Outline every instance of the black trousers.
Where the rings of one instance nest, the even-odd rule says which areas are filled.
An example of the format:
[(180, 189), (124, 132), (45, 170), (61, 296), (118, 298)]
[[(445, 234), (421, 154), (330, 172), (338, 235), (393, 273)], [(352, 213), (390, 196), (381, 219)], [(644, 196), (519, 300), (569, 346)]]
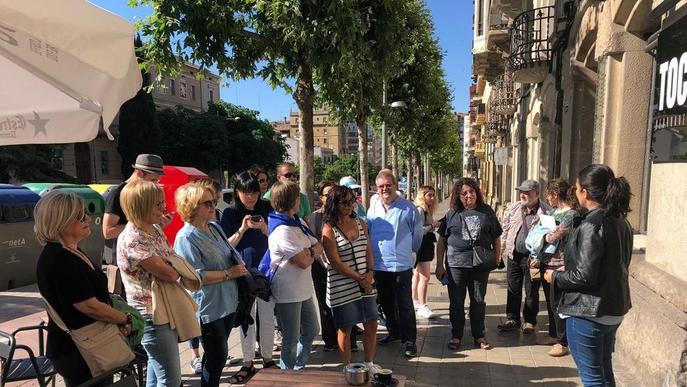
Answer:
[(312, 278), (318, 305), (322, 339), (326, 346), (337, 346), (337, 333), (334, 324), (331, 310), (326, 303), (326, 294), (327, 272), (318, 262), (314, 262), (311, 266)]
[(225, 366), (228, 355), (228, 341), (233, 325), (235, 314), (232, 314), (206, 324), (201, 323), (201, 341), (203, 346), (204, 352), (202, 360), (203, 368), (203, 372), (201, 378), (201, 387), (215, 387), (219, 386), (222, 371)]
[(528, 256), (515, 252), (512, 260), (508, 259), (507, 272), (507, 280), (508, 286), (506, 312), (508, 320), (513, 320), (519, 323), (521, 322), (520, 310), (522, 302), (522, 291), (524, 286), (525, 292), (525, 301), (522, 313), (525, 323), (529, 323), (536, 326), (536, 319), (539, 309), (539, 281), (531, 281), (529, 269)]
[(462, 340), (464, 332), (465, 318), (464, 304), (466, 293), (469, 295), (470, 303), (469, 309), (470, 323), (472, 335), (475, 340), (485, 337), (485, 317), (486, 307), (485, 298), (489, 274), (489, 271), (478, 271), (471, 268), (457, 268), (449, 267), (447, 272), (448, 278), (448, 289), (450, 305), (450, 318), (452, 329), (452, 338), (457, 338)]
[(543, 270), (541, 273), (541, 278), (542, 288), (544, 292), (546, 301), (549, 323), (549, 336), (557, 338), (560, 345), (568, 346), (566, 332), (566, 322), (562, 319), (560, 317), (557, 311), (557, 307), (560, 301), (562, 295), (562, 291), (555, 287), (553, 287), (543, 279)]
[(74, 349), (74, 352), (63, 353), (56, 357), (50, 358), (57, 372), (62, 376), (67, 387), (76, 386), (93, 378), (87, 365), (78, 351)]
[(417, 334), (415, 313), (412, 298), (412, 280), (413, 272), (411, 268), (405, 271), (397, 272), (375, 271), (375, 281), (380, 301), (386, 317), (387, 323), (386, 328), (391, 336), (398, 337), (404, 342), (410, 342), (415, 343)]

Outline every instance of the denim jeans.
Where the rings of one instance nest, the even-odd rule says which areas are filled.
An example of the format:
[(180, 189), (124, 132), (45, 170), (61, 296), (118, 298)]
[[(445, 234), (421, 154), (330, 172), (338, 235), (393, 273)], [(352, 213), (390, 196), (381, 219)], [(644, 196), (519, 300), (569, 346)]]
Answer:
[(202, 359), (202, 366), (201, 387), (214, 387), (219, 386), (220, 378), (228, 356), (228, 340), (234, 321), (234, 313), (206, 324), (201, 323), (201, 341), (203, 346), (204, 352)]
[(391, 336), (400, 338), (404, 342), (410, 342), (415, 343), (417, 334), (416, 321), (415, 313), (412, 300), (412, 282), (413, 270), (409, 269), (405, 271), (398, 272), (375, 271), (374, 276), (379, 297), (378, 297), (386, 317), (386, 328)]
[(579, 371), (580, 379), (585, 387), (602, 386), (615, 387), (615, 381), (612, 366), (612, 353), (614, 349), (616, 331), (620, 325), (605, 325), (585, 319), (576, 317), (568, 317), (566, 321), (566, 330), (570, 351)]
[(452, 327), (452, 338), (463, 339), (465, 320), (464, 306), (466, 291), (469, 296), (470, 302), (469, 311), (472, 336), (476, 340), (485, 337), (485, 317), (486, 307), (485, 298), (489, 273), (488, 271), (481, 271), (470, 268), (455, 268), (449, 267), (447, 273), (449, 281), (448, 286), (450, 315), (450, 319)]
[(528, 260), (528, 256), (514, 252), (513, 259), (509, 259), (507, 263), (507, 284), (508, 282), (506, 313), (508, 320), (513, 320), (520, 323), (520, 310), (522, 303), (522, 291), (524, 286), (525, 292), (525, 302), (522, 313), (525, 323), (530, 323), (536, 326), (537, 322), (536, 318), (539, 310), (539, 281), (532, 281), (530, 276)]
[(277, 303), (275, 309), (278, 318), (282, 333), (282, 344), (280, 360), (280, 367), (283, 369), (290, 369), (299, 370), (304, 368), (307, 362), (312, 347), (312, 343), (319, 330), (318, 317), (312, 297), (307, 300), (301, 302), (287, 303)]
[(144, 333), (141, 342), (148, 355), (146, 383), (146, 387), (154, 387), (179, 386), (181, 383), (180, 359), (178, 345), (178, 336), (175, 330), (172, 330), (168, 324), (160, 325), (154, 325), (152, 321), (152, 316), (147, 315), (143, 317), (145, 322), (144, 329)]

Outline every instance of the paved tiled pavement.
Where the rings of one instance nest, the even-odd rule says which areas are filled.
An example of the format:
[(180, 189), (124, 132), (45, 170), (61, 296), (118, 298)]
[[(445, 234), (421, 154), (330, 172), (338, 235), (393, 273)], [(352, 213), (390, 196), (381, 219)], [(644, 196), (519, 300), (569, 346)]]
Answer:
[[(472, 348), (469, 323), (466, 323), (465, 343), (458, 352), (449, 350), (445, 347), (450, 337), (450, 324), (448, 318), (448, 297), (445, 289), (433, 277), (430, 283), (428, 303), (438, 315), (437, 319), (429, 320), (418, 319), (418, 345), (419, 358), (407, 359), (403, 356), (399, 345), (378, 346), (376, 363), (408, 377), (408, 386), (518, 386), (535, 385), (558, 386), (577, 386), (581, 385), (572, 357), (552, 358), (546, 354), (550, 347), (536, 345), (534, 335), (524, 335), (519, 332), (499, 333), (496, 326), (504, 320), (506, 293), (504, 271), (494, 271), (491, 276), (488, 288), (486, 318), (488, 339), (494, 348), (489, 351)], [(318, 340), (311, 355), (308, 367), (329, 370), (341, 370), (339, 354), (322, 352), (322, 342)], [(181, 354), (184, 385), (196, 386), (200, 385), (198, 377), (190, 373), (189, 362), (192, 353), (183, 342), (179, 347)], [(642, 386), (616, 356), (615, 368), (618, 386)], [(238, 331), (233, 331), (230, 338), (230, 355), (241, 356)], [(542, 293), (538, 329), (544, 332), (546, 328), (546, 316)], [(240, 365), (226, 367), (222, 380), (222, 385), (228, 385), (227, 379)], [(355, 354), (353, 360), (362, 360), (362, 352)], [(0, 329), (5, 326), (11, 325), (11, 321), (0, 325)], [(380, 328), (379, 338), (385, 332)], [(27, 309), (27, 313), (36, 311)], [(20, 322), (25, 323), (25, 317)], [(445, 203), (441, 208), (445, 210)]]

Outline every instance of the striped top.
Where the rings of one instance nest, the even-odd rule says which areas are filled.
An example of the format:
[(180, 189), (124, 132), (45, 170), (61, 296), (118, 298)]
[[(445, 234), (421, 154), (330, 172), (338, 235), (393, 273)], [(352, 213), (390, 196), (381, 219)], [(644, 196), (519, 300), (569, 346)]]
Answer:
[[(341, 274), (330, 264), (327, 270), (327, 283), (326, 302), (329, 307), (335, 307), (359, 300), (363, 297), (376, 297), (376, 290), (369, 294), (363, 294), (358, 281)], [(338, 253), (341, 261), (352, 269), (360, 274), (364, 274), (368, 272), (367, 259), (367, 245), (368, 241), (364, 231), (360, 220), (356, 219), (359, 234), (357, 239), (350, 242), (337, 227), (333, 227), (333, 229), (336, 239)]]

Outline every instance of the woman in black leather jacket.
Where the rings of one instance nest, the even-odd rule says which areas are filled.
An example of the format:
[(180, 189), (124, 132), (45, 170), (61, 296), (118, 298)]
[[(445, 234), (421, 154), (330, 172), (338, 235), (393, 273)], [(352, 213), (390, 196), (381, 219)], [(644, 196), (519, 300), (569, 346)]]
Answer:
[(624, 316), (631, 307), (628, 273), (633, 243), (632, 229), (625, 217), (628, 212), (631, 193), (627, 180), (622, 177), (616, 178), (612, 170), (606, 165), (592, 164), (579, 171), (576, 184), (576, 195), (581, 206), (589, 211), (571, 236), (565, 251), (565, 271), (546, 270), (545, 280), (564, 291), (557, 312), (565, 319), (570, 350), (578, 368), (581, 380), (585, 386), (616, 386), (611, 364), (616, 332)]

